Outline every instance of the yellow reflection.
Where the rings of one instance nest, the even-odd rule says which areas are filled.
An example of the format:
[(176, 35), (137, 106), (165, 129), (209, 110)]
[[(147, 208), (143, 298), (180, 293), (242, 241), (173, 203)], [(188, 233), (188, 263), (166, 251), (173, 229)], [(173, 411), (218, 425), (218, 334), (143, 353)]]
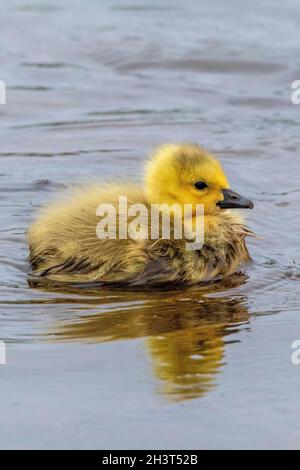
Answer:
[(162, 384), (158, 387), (158, 391), (166, 395), (173, 400), (182, 400), (199, 397), (209, 390), (214, 384), (214, 376), (218, 369), (222, 363), (224, 344), (222, 337), (222, 333), (223, 327), (215, 326), (201, 326), (193, 329), (189, 329), (176, 332), (157, 337), (153, 337), (148, 340), (149, 349), (153, 360), (155, 376), (160, 379)]
[[(198, 397), (209, 391), (215, 384), (216, 375), (223, 363), (225, 336), (233, 331), (233, 324), (238, 329), (240, 324), (249, 321), (245, 298), (235, 298), (233, 289), (245, 281), (245, 277), (238, 275), (225, 282), (208, 286), (170, 291), (143, 291), (139, 292), (102, 289), (97, 291), (87, 291), (88, 296), (85, 300), (76, 298), (74, 303), (81, 303), (79, 310), (80, 318), (63, 319), (58, 322), (51, 334), (55, 334), (58, 340), (80, 340), (97, 342), (112, 341), (145, 337), (146, 345), (152, 360), (154, 374), (158, 381), (157, 391), (173, 400), (184, 400)], [(95, 313), (87, 314), (92, 308)], [(88, 306), (81, 305), (86, 302)]]

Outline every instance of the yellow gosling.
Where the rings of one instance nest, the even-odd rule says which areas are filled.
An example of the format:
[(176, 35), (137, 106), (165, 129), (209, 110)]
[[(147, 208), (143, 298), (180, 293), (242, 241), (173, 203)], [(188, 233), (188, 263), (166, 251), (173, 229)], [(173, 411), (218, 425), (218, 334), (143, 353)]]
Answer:
[[(245, 225), (243, 217), (232, 209), (253, 208), (253, 203), (231, 190), (221, 165), (215, 157), (200, 146), (189, 144), (170, 144), (158, 148), (146, 166), (144, 187), (129, 183), (113, 184), (105, 186), (95, 185), (77, 189), (61, 200), (53, 203), (42, 210), (28, 232), (28, 238), (30, 249), (30, 261), (35, 275), (55, 282), (76, 283), (88, 283), (92, 282), (137, 285), (156, 285), (172, 283), (193, 284), (215, 280), (226, 277), (236, 272), (240, 265), (250, 259), (244, 237), (254, 235)], [(119, 196), (127, 196), (128, 207), (134, 204), (142, 204), (148, 208), (154, 204), (176, 205), (184, 210), (185, 204), (191, 204), (193, 227), (197, 226), (198, 217), (204, 217), (204, 244), (200, 249), (192, 250), (187, 248), (186, 238), (176, 239), (174, 233), (167, 239), (162, 236), (162, 218), (155, 222), (150, 218), (150, 222), (158, 223), (160, 236), (157, 240), (152, 237), (150, 229), (148, 239), (131, 239), (100, 239), (95, 231), (100, 219), (96, 212), (100, 204), (110, 204), (115, 208), (117, 216), (116, 227), (118, 235), (122, 231), (128, 232), (128, 227), (123, 226), (124, 220), (119, 213)], [(203, 204), (204, 216), (197, 215), (196, 204)], [(180, 217), (178, 210), (173, 209), (173, 229), (176, 218)], [(159, 214), (165, 216), (163, 209)]]

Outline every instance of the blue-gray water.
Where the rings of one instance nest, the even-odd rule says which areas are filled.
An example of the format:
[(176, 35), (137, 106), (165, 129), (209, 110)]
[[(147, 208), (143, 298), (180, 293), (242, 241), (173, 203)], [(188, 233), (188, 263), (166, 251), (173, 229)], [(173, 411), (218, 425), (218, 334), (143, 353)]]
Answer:
[[(300, 3), (296, 0), (274, 1), (218, 1), (99, 0), (73, 1), (1, 0), (0, 33), (0, 77), (7, 85), (7, 105), (0, 105), (0, 220), (0, 338), (7, 343), (7, 366), (0, 366), (0, 448), (299, 448), (300, 418), (300, 367), (291, 363), (291, 342), (300, 338), (299, 299), (300, 107), (291, 103), (291, 81), (300, 79), (299, 32)], [(254, 199), (256, 209), (249, 214), (249, 224), (262, 239), (248, 242), (254, 261), (245, 274), (213, 286), (166, 291), (144, 292), (107, 290), (78, 292), (50, 291), (28, 288), (26, 277), (28, 270), (25, 232), (37, 209), (70, 183), (87, 179), (140, 178), (143, 161), (156, 144), (176, 140), (194, 141), (205, 146), (219, 155), (233, 188)]]

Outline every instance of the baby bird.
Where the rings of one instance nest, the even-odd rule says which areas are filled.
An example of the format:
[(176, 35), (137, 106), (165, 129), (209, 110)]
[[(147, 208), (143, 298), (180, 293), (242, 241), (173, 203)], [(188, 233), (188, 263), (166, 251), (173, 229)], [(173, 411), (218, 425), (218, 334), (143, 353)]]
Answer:
[[(255, 236), (245, 225), (242, 216), (230, 209), (253, 208), (253, 203), (232, 191), (219, 161), (202, 147), (192, 144), (172, 144), (159, 147), (154, 153), (146, 167), (144, 187), (132, 184), (91, 185), (73, 191), (65, 199), (51, 204), (42, 210), (37, 219), (27, 232), (30, 249), (30, 260), (35, 276), (57, 282), (72, 283), (92, 283), (138, 285), (159, 285), (172, 283), (193, 284), (220, 279), (233, 274), (243, 262), (247, 262), (250, 258), (245, 241), (245, 236)], [(134, 204), (141, 204), (149, 209), (149, 229), (146, 236), (134, 237), (128, 236), (131, 217), (126, 222), (120, 211), (119, 196), (126, 196), (129, 209)], [(175, 236), (175, 222), (183, 223), (183, 215), (187, 203), (193, 209), (190, 216), (193, 227), (197, 226), (198, 217), (203, 217), (204, 241), (199, 249), (188, 249), (185, 234), (180, 239)], [(99, 237), (97, 227), (100, 219), (97, 210), (100, 204), (108, 204), (114, 208), (116, 216), (115, 228), (116, 238)], [(162, 221), (165, 216), (165, 206), (175, 206), (171, 213), (171, 237), (165, 237), (162, 232)], [(160, 234), (154, 238), (152, 229), (155, 224)], [(199, 215), (196, 208), (199, 203), (203, 206), (203, 213)], [(150, 207), (155, 207), (155, 212), (151, 212)]]

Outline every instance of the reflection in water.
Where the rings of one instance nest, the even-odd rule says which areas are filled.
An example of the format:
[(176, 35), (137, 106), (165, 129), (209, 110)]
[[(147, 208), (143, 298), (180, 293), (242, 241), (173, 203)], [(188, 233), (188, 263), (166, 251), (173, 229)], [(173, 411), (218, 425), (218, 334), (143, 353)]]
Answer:
[[(153, 371), (159, 382), (158, 391), (173, 400), (183, 400), (198, 397), (207, 392), (215, 384), (215, 376), (223, 363), (225, 336), (233, 332), (232, 325), (238, 329), (239, 325), (249, 320), (245, 298), (234, 298), (232, 289), (245, 281), (245, 276), (237, 275), (221, 283), (203, 287), (172, 291), (142, 291), (138, 292), (102, 289), (97, 291), (89, 290), (84, 292), (90, 296), (84, 301), (89, 303), (89, 312), (92, 304), (97, 313), (83, 315), (84, 309), (79, 308), (80, 318), (59, 319), (50, 333), (55, 335), (58, 340), (80, 340), (96, 342), (112, 341), (145, 337), (147, 347), (153, 362)], [(82, 303), (82, 298), (73, 301)], [(72, 294), (72, 288), (67, 291)]]
[(224, 325), (200, 325), (193, 328), (188, 328), (160, 336), (152, 337), (148, 339), (149, 350), (153, 359), (155, 375), (161, 380), (163, 385), (159, 389), (160, 392), (176, 400), (182, 400), (190, 398), (194, 398), (202, 395), (212, 387), (214, 383), (214, 375), (222, 363), (224, 341), (222, 337), (224, 333)]

